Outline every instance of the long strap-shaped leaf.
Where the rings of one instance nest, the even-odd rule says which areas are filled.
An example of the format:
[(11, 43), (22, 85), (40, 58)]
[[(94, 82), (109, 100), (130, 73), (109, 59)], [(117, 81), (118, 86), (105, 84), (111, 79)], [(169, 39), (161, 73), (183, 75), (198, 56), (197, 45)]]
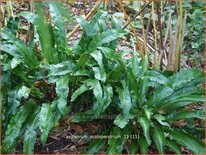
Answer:
[(35, 14), (31, 12), (21, 12), (20, 15), (27, 19), (30, 23), (32, 23), (37, 30), (37, 32), (39, 35), (40, 43), (42, 48), (43, 54), (47, 61), (47, 62), (51, 63), (55, 63), (58, 62), (57, 59), (57, 57), (55, 57), (54, 48), (54, 42), (52, 28), (46, 20), (45, 12), (44, 12), (42, 3), (40, 2), (35, 2), (36, 14)]
[(203, 110), (185, 110), (183, 111), (171, 113), (165, 117), (166, 119), (171, 121), (172, 119), (172, 121), (181, 119), (192, 118), (196, 118), (205, 119), (204, 112)]
[(166, 139), (165, 144), (167, 146), (173, 150), (176, 154), (181, 154), (181, 149), (180, 148), (175, 142), (168, 139)]
[(203, 142), (188, 134), (183, 132), (184, 131), (177, 130), (173, 129), (175, 130), (169, 130), (168, 128), (169, 135), (181, 145), (186, 146), (188, 149), (197, 154), (204, 154), (205, 152), (205, 144)]
[(100, 34), (95, 36), (91, 42), (88, 47), (88, 52), (90, 52), (90, 53), (96, 50), (97, 48), (98, 47), (99, 47), (106, 43), (110, 43), (111, 41), (115, 40), (121, 36), (122, 36), (123, 32), (122, 34), (122, 31), (114, 30), (112, 29), (105, 32), (103, 32)]
[(36, 107), (34, 114), (29, 117), (27, 122), (25, 123), (26, 125), (25, 130), (26, 130), (24, 134), (24, 141), (23, 152), (26, 154), (32, 154), (34, 149), (35, 144), (37, 137), (37, 128), (39, 124), (39, 117), (40, 107), (38, 107), (37, 109)]
[(60, 119), (61, 115), (61, 114), (57, 108), (57, 102), (54, 101), (52, 105), (52, 107), (50, 104), (46, 103), (42, 104), (41, 110), (39, 116), (39, 126), (42, 133), (41, 138), (42, 143), (45, 144), (48, 136), (49, 132), (56, 122)]
[(164, 132), (163, 131), (160, 127), (154, 126), (154, 130), (153, 128), (154, 133), (152, 134), (153, 136), (153, 140), (156, 146), (158, 151), (160, 154), (164, 154), (164, 150), (165, 140)]
[(34, 54), (34, 53), (31, 48), (25, 45), (22, 41), (18, 39), (9, 31), (4, 30), (3, 32), (2, 30), (2, 38), (6, 39), (8, 41), (4, 41), (2, 45), (2, 50), (11, 55), (18, 58), (23, 59), (24, 62), (32, 69), (38, 66), (38, 62)]
[(143, 129), (144, 135), (148, 144), (150, 145), (151, 144), (150, 131), (150, 121), (145, 117), (141, 117), (140, 119), (139, 117), (139, 122)]
[(20, 135), (23, 124), (26, 120), (28, 116), (32, 111), (34, 107), (34, 105), (33, 101), (28, 101), (22, 106), (20, 108), (16, 115), (13, 116), (7, 128), (5, 133), (5, 137), (3, 141), (2, 149), (2, 153), (12, 153), (12, 152), (16, 145)]
[(62, 77), (56, 82), (56, 90), (57, 98), (56, 102), (58, 102), (58, 105), (57, 106), (62, 115), (66, 115), (67, 114), (69, 109), (68, 108), (70, 107), (67, 107), (67, 99), (69, 91), (69, 79), (67, 75)]
[(205, 97), (202, 95), (188, 95), (181, 97), (177, 98), (173, 99), (175, 100), (169, 101), (166, 103), (159, 105), (154, 108), (154, 111), (166, 108), (169, 106), (171, 106), (173, 104), (177, 104), (183, 102), (203, 102), (205, 101)]

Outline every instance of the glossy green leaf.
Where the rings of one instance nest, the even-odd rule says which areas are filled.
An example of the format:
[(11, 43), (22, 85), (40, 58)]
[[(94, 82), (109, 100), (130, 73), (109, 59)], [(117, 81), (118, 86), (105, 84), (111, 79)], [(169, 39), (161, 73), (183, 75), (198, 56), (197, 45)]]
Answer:
[(29, 94), (31, 90), (31, 89), (25, 86), (23, 86), (19, 89), (18, 94), (20, 98), (22, 97), (27, 98), (28, 98)]
[(3, 42), (2, 43), (2, 51), (3, 51), (10, 54), (11, 55), (21, 60), (31, 68), (33, 69), (34, 68), (38, 66), (38, 62), (34, 53), (30, 47), (25, 45), (22, 41), (16, 38), (11, 32), (4, 30), (2, 32), (2, 38), (8, 40)]
[(107, 13), (107, 12), (100, 10), (94, 15), (94, 16), (91, 20), (90, 24), (88, 21), (86, 21), (83, 17), (79, 17), (78, 16), (77, 21), (81, 26), (82, 27), (85, 34), (90, 37), (93, 37), (99, 32), (100, 28), (99, 23), (101, 23), (103, 19), (104, 20), (105, 20)]
[(11, 62), (11, 69), (13, 69), (19, 65), (19, 64), (23, 62), (20, 58), (18, 58), (14, 57)]
[(165, 145), (169, 147), (171, 149), (177, 154), (181, 154), (181, 149), (175, 142), (168, 139), (165, 140)]
[(91, 42), (88, 47), (88, 52), (90, 52), (90, 53), (96, 50), (98, 46), (99, 47), (103, 45), (103, 44), (108, 43), (120, 37), (121, 35), (122, 37), (122, 33), (121, 31), (113, 30), (108, 30), (108, 31), (100, 33), (99, 35), (95, 36)]
[(10, 116), (14, 115), (17, 111), (17, 109), (20, 104), (21, 99), (18, 94), (18, 89), (14, 89), (16, 90), (13, 90), (9, 92), (8, 93), (8, 97), (7, 108), (6, 106), (7, 111), (6, 115), (7, 119), (10, 119)]
[(113, 95), (113, 89), (111, 85), (107, 84), (106, 86), (103, 86), (103, 97), (102, 101), (104, 102), (102, 108), (102, 112), (104, 112), (108, 106), (109, 106), (112, 101)]
[(90, 54), (86, 53), (85, 53), (82, 55), (81, 56), (77, 62), (76, 66), (77, 64), (77, 67), (82, 68), (84, 68), (85, 67), (87, 62), (90, 58)]
[(24, 141), (23, 152), (26, 154), (32, 154), (34, 150), (35, 143), (37, 138), (37, 128), (39, 124), (39, 117), (40, 107), (38, 107), (37, 109), (36, 107), (34, 114), (29, 117), (27, 123), (26, 121), (26, 126), (25, 130), (26, 130), (24, 134)]
[(56, 90), (57, 98), (56, 102), (58, 102), (58, 108), (62, 115), (66, 115), (67, 114), (69, 109), (68, 110), (67, 103), (67, 99), (69, 91), (69, 83), (68, 85), (69, 80), (68, 76), (64, 76), (60, 78), (56, 83)]
[(103, 97), (103, 92), (102, 87), (99, 81), (97, 80), (92, 80), (90, 79), (85, 81), (87, 86), (90, 86), (88, 87), (92, 88), (94, 97), (93, 102), (93, 109), (95, 113), (93, 114), (96, 115), (98, 115), (96, 116), (100, 115), (100, 113), (104, 110), (102, 109), (104, 104)]
[(70, 14), (68, 12), (65, 8), (62, 3), (58, 2), (48, 2), (49, 9), (51, 16), (53, 23), (54, 21), (55, 26), (54, 31), (55, 39), (55, 43), (56, 43), (58, 47), (66, 48), (67, 46), (67, 40), (66, 35), (67, 33), (66, 28), (64, 23), (66, 18), (66, 20), (69, 19), (70, 21), (71, 17), (69, 17)]
[(49, 68), (49, 72), (48, 76), (58, 76), (65, 75), (69, 73), (72, 73), (74, 71), (75, 65), (73, 62), (69, 61), (64, 61), (58, 64), (50, 65), (47, 66), (48, 70)]
[(156, 114), (153, 116), (158, 122), (159, 123), (163, 126), (165, 126), (170, 127), (170, 126), (165, 120), (167, 119), (165, 117), (159, 114)]
[(90, 143), (88, 150), (86, 153), (87, 154), (92, 154), (96, 153), (106, 144), (106, 140), (102, 139), (98, 139), (94, 140), (94, 141)]
[(68, 10), (64, 7), (62, 3), (58, 2), (46, 2), (53, 7), (55, 7), (53, 9), (55, 12), (55, 14), (60, 14), (64, 19), (65, 20), (70, 21), (68, 22), (72, 22), (71, 19), (72, 19), (71, 15), (70, 15)]
[(114, 124), (121, 128), (122, 129), (130, 122), (128, 121), (134, 117), (134, 116), (130, 114), (126, 115), (121, 114), (117, 115), (117, 116), (114, 121)]
[(110, 134), (110, 135), (114, 136), (110, 138), (109, 137), (108, 142), (109, 145), (107, 153), (112, 154), (117, 154), (122, 153), (124, 142), (125, 144), (125, 139), (121, 137), (121, 130), (119, 128), (115, 127)]
[(24, 145), (23, 150), (24, 148), (23, 152), (26, 154), (32, 154), (34, 150), (34, 146), (37, 138), (37, 132), (31, 129), (28, 129), (25, 133), (24, 141)]
[(90, 54), (96, 61), (99, 65), (101, 67), (103, 67), (103, 58), (102, 53), (98, 50), (95, 51)]
[(12, 33), (12, 34), (16, 35), (17, 31), (18, 31), (18, 27), (20, 22), (20, 18), (18, 17), (12, 18), (14, 17), (9, 17), (7, 23), (7, 27)]
[(117, 86), (117, 91), (119, 95), (120, 103), (120, 105), (119, 105), (122, 110), (124, 115), (126, 116), (128, 115), (132, 105), (130, 95), (129, 89), (125, 82), (123, 81), (122, 80), (123, 89), (118, 87)]
[(202, 110), (182, 110), (184, 111), (170, 113), (170, 114), (166, 116), (166, 119), (170, 121), (173, 120), (171, 121), (177, 120), (189, 118), (196, 118), (205, 119), (204, 111)]
[(172, 100), (160, 105), (157, 106), (153, 109), (156, 110), (163, 109), (168, 107), (169, 106), (183, 102), (203, 102), (205, 101), (205, 97), (202, 95), (188, 95), (178, 98)]
[(165, 136), (163, 131), (160, 127), (154, 126), (153, 131), (155, 133), (151, 134), (153, 135), (153, 139), (154, 143), (157, 148), (157, 149), (160, 154), (164, 154), (165, 150), (164, 152), (165, 142)]
[(151, 144), (150, 131), (150, 121), (145, 117), (140, 117), (139, 120), (139, 122), (143, 130), (144, 134), (145, 137), (148, 144), (150, 145)]
[(170, 77), (169, 78), (169, 83), (167, 84), (171, 84), (172, 88), (176, 88), (182, 85), (183, 84), (184, 84), (191, 81), (196, 78), (200, 77), (202, 73), (201, 72), (199, 69), (195, 68), (189, 68), (191, 69), (186, 69), (182, 70), (179, 72)]
[(129, 87), (132, 92), (133, 90), (134, 95), (135, 93), (136, 98), (140, 99), (139, 98), (138, 89), (139, 86), (136, 78), (135, 77), (134, 73), (130, 70), (132, 69), (127, 68), (129, 69), (127, 69), (128, 71), (129, 76), (128, 74), (129, 82)]
[(174, 139), (176, 141), (181, 145), (185, 146), (186, 147), (194, 153), (199, 154), (204, 154), (205, 152), (205, 144), (201, 141), (190, 135), (182, 131), (178, 130), (174, 130), (176, 129), (172, 130), (168, 130), (169, 134), (173, 140)]
[(139, 145), (137, 140), (133, 140), (131, 141), (130, 152), (128, 153), (132, 154), (136, 154), (139, 148)]
[(143, 78), (147, 78), (151, 80), (152, 81), (156, 82), (160, 84), (164, 84), (168, 83), (168, 79), (164, 76), (158, 72), (156, 71), (149, 71), (145, 73), (143, 77)]
[(47, 103), (43, 103), (45, 104), (42, 104), (41, 111), (40, 110), (39, 118), (40, 126), (39, 126), (42, 133), (41, 138), (42, 143), (45, 144), (45, 143), (47, 139), (48, 134), (50, 129), (49, 124), (49, 122), (52, 118), (52, 114), (51, 105)]
[(75, 101), (77, 97), (86, 91), (90, 89), (89, 87), (84, 84), (74, 92), (71, 97), (71, 101)]
[(115, 61), (117, 54), (113, 49), (106, 47), (98, 47), (99, 51), (100, 49), (101, 51), (105, 56), (108, 60)]
[(140, 67), (139, 64), (138, 58), (136, 54), (134, 52), (132, 59), (132, 70), (134, 75), (137, 76), (139, 73), (140, 68), (138, 67)]
[[(144, 78), (141, 80), (140, 81), (140, 98), (141, 100), (140, 104), (142, 104), (144, 102), (146, 93), (148, 88), (148, 79)], [(141, 63), (142, 70), (141, 71), (143, 75), (148, 69), (148, 58), (149, 57), (145, 56)]]
[(162, 87), (158, 89), (158, 90), (153, 93), (149, 99), (148, 103), (150, 106), (154, 106), (159, 104), (159, 102), (163, 101), (165, 98), (173, 94), (174, 90), (171, 88), (167, 86), (163, 87)]
[(24, 105), (20, 107), (17, 113), (17, 114), (12, 117), (6, 130), (3, 142), (2, 149), (2, 153), (12, 153), (17, 143), (21, 133), (21, 131), (23, 124), (26, 120), (30, 113), (32, 112), (34, 105), (33, 101), (29, 101), (24, 104)]
[(95, 79), (99, 80), (103, 82), (107, 81), (106, 80), (106, 74), (104, 68), (96, 67), (92, 67), (92, 68), (94, 72)]
[(43, 9), (43, 4), (39, 2), (35, 2), (34, 5), (35, 3), (36, 13), (38, 14), (35, 14), (31, 12), (21, 12), (20, 15), (27, 19), (30, 23), (32, 23), (37, 30), (37, 34), (38, 32), (40, 42), (42, 49), (43, 54), (47, 61), (47, 62), (51, 63), (55, 63), (59, 61), (58, 60), (57, 57), (55, 57), (54, 44), (55, 46), (54, 41), (52, 33), (52, 28), (49, 24), (46, 19), (46, 17), (45, 13)]
[(148, 144), (146, 139), (144, 138), (146, 137), (141, 136), (138, 141), (140, 148), (141, 154), (148, 154), (149, 144)]

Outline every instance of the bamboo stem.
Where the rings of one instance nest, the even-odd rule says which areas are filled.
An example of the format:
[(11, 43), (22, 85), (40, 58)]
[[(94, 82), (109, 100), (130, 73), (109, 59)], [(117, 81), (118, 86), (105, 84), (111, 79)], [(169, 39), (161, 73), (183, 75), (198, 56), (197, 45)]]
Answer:
[(0, 14), (2, 15), (0, 19), (1, 19), (1, 23), (4, 23), (5, 12), (3, 8), (2, 2), (0, 2)]
[(7, 12), (9, 17), (14, 17), (12, 4), (10, 0), (6, 1), (6, 6)]
[[(146, 49), (147, 45), (146, 47), (147, 44), (145, 32), (143, 21), (142, 13), (140, 13), (140, 19), (142, 27), (143, 36), (144, 42), (144, 54), (147, 55), (147, 47)], [(139, 10), (141, 10), (141, 0), (138, 0), (139, 5), (137, 6), (139, 6)]]
[(108, 2), (108, 0), (105, 0), (104, 3), (104, 9), (107, 10)]
[(152, 17), (153, 23), (153, 30), (154, 36), (155, 50), (154, 65), (154, 69), (158, 70), (159, 68), (158, 58), (157, 45), (157, 36), (156, 29), (156, 25), (154, 17), (154, 9), (155, 11), (154, 6), (154, 1), (152, 4), (152, 15), (153, 19)]
[(183, 15), (182, 4), (182, 0), (179, 1), (180, 5), (179, 7), (180, 11), (179, 9), (180, 17), (180, 21), (178, 35), (178, 41), (176, 49), (175, 57), (174, 70), (175, 72), (179, 71), (180, 67), (180, 51), (181, 47), (182, 35), (182, 21), (183, 21), (182, 19)]
[(84, 13), (86, 17), (86, 3), (87, 2), (83, 1), (84, 9)]
[(159, 4), (159, 2), (156, 3), (156, 7), (158, 18), (158, 24), (160, 35), (160, 49), (161, 53), (160, 51), (159, 62), (159, 66), (161, 71), (163, 66), (161, 65), (163, 65), (162, 60), (163, 62), (163, 51), (164, 53), (163, 49), (164, 51), (163, 47), (164, 49), (163, 45), (163, 41), (162, 30), (161, 15), (161, 9), (160, 11), (161, 8)]

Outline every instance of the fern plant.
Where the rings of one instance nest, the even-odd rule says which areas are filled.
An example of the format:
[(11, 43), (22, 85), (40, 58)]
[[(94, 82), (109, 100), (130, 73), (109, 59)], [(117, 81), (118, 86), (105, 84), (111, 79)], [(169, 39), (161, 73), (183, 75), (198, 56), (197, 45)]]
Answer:
[[(131, 141), (130, 149), (130, 153), (147, 153), (149, 147), (154, 143), (159, 153), (164, 153), (165, 146), (170, 147), (175, 153), (181, 153), (179, 146), (186, 146), (195, 153), (204, 153), (204, 145), (200, 138), (202, 138), (202, 128), (195, 131), (198, 137), (191, 136), (192, 132), (189, 127), (181, 128), (174, 127), (173, 121), (180, 119), (191, 119), (196, 118), (204, 119), (203, 109), (191, 111), (186, 111), (183, 107), (197, 102), (204, 103), (203, 89), (199, 85), (203, 83), (203, 74), (197, 69), (192, 69), (184, 70), (171, 76), (148, 69), (148, 62), (147, 57), (139, 62), (138, 56), (133, 52), (133, 59), (125, 59), (123, 54), (114, 52), (119, 40), (125, 33), (114, 26), (117, 24), (112, 24), (112, 30), (106, 26), (107, 12), (99, 10), (89, 23), (80, 16), (77, 20), (83, 30), (83, 35), (73, 48), (68, 46), (66, 40), (66, 30), (63, 23), (70, 20), (63, 6), (57, 2), (49, 2), (45, 3), (35, 2), (37, 13), (25, 12), (19, 14), (25, 18), (34, 26), (35, 37), (30, 43), (26, 44), (16, 37), (18, 26), (18, 17), (16, 20), (10, 19), (11, 24), (2, 30), (2, 85), (4, 89), (2, 90), (3, 104), (2, 122), (3, 128), (3, 140), (2, 153), (12, 153), (14, 150), (19, 139), (22, 137), (24, 142), (23, 151), (29, 154), (33, 153), (34, 148), (37, 137), (40, 136), (42, 143), (45, 144), (50, 131), (55, 124), (60, 118), (69, 114), (73, 111), (79, 111), (82, 105), (88, 109), (74, 114), (72, 121), (76, 123), (88, 121), (85, 116), (96, 116), (92, 118), (100, 118), (103, 114), (114, 113), (118, 115), (111, 123), (108, 129), (101, 132), (100, 134), (106, 134), (119, 135), (124, 136), (120, 139), (109, 139), (108, 141), (104, 139), (96, 140), (92, 142), (87, 153), (97, 153), (107, 142), (109, 145), (107, 153), (123, 153), (125, 145), (127, 141)], [(47, 14), (44, 12), (43, 5), (48, 7), (51, 18), (51, 22), (47, 21)], [(132, 134), (136, 135), (135, 140), (127, 136)], [(88, 106), (85, 106), (87, 101), (91, 101)]]
[[(147, 154), (151, 145), (154, 145), (158, 152), (161, 154), (165, 154), (165, 149), (169, 147), (172, 151), (178, 154), (181, 154), (180, 146), (184, 146), (193, 152), (199, 154), (204, 153), (205, 146), (202, 139), (204, 136), (204, 128), (200, 128), (192, 129), (191, 124), (181, 128), (174, 125), (175, 121), (185, 119), (188, 121), (198, 118), (204, 120), (204, 108), (202, 104), (198, 110), (187, 110), (183, 107), (199, 102), (200, 103), (204, 103), (204, 91), (201, 85), (204, 81), (204, 74), (197, 69), (186, 69), (167, 77), (163, 74), (153, 70), (147, 70), (148, 62), (147, 57), (139, 63), (138, 59), (135, 55), (129, 62), (125, 63), (117, 57), (115, 58), (121, 69), (120, 74), (115, 74), (115, 77), (109, 76), (107, 83), (109, 83), (112, 87), (113, 93), (111, 102), (107, 109), (111, 110), (113, 108), (118, 109), (118, 114), (113, 122), (115, 124), (110, 126), (111, 131), (107, 131), (107, 134), (114, 135), (121, 135), (121, 139), (109, 139), (108, 141), (104, 139), (96, 140), (91, 144), (88, 153), (95, 153), (107, 143), (109, 144), (107, 153), (122, 153), (127, 141), (131, 142), (129, 153), (140, 153)], [(105, 112), (105, 109), (100, 106), (102, 102), (106, 100), (101, 99), (98, 103), (93, 103), (95, 104), (99, 104), (98, 108), (94, 105), (93, 109), (87, 111), (83, 113), (77, 113), (74, 117), (73, 121), (75, 122), (88, 121), (89, 120), (79, 119), (86, 115), (99, 114), (97, 111)], [(80, 94), (90, 88), (87, 89), (87, 81), (80, 88), (76, 90), (72, 96), (73, 101)], [(100, 91), (96, 86), (93, 90), (94, 94)], [(102, 93), (107, 95), (108, 93), (104, 92)], [(110, 105), (115, 105), (115, 107), (111, 107)], [(194, 131), (196, 134), (193, 136)], [(93, 113), (90, 111), (96, 111)]]

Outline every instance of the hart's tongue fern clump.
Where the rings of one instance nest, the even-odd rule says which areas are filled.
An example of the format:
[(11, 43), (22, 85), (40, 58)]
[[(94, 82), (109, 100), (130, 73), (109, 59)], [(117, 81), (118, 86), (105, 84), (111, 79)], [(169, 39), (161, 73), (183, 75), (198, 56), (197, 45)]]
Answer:
[[(42, 143), (45, 144), (49, 133), (52, 128), (59, 121), (61, 117), (68, 115), (73, 110), (90, 103), (90, 108), (81, 112), (77, 112), (73, 117), (72, 122), (83, 122), (97, 119), (106, 114), (113, 113), (117, 115), (107, 130), (102, 130), (98, 135), (109, 135), (116, 136), (119, 138), (99, 139), (90, 142), (87, 153), (96, 153), (104, 146), (108, 144), (107, 153), (122, 153), (128, 139), (131, 143), (129, 153), (149, 153), (149, 147), (153, 145), (159, 153), (163, 154), (168, 147), (176, 153), (181, 153), (181, 146), (185, 146), (193, 152), (199, 154), (204, 153), (204, 144), (202, 141), (204, 130), (200, 128), (196, 129), (187, 126), (180, 128), (174, 126), (173, 122), (177, 120), (185, 119), (189, 121), (195, 118), (204, 119), (204, 112), (203, 108), (204, 98), (204, 91), (201, 86), (204, 81), (204, 75), (199, 69), (186, 69), (172, 75), (148, 69), (148, 59), (146, 55), (143, 60), (139, 60), (139, 56), (134, 52), (131, 59), (126, 60), (122, 54), (115, 52), (118, 43), (118, 39), (125, 35), (124, 31), (117, 29), (114, 23), (111, 30), (106, 26), (107, 12), (99, 10), (90, 22), (87, 21), (80, 17), (76, 19), (83, 29), (83, 34), (80, 40), (72, 47), (67, 46), (66, 32), (64, 21), (72, 21), (65, 9), (60, 3), (56, 2), (41, 3), (37, 2), (35, 5), (37, 9), (36, 13), (26, 12), (19, 13), (34, 27), (35, 38), (27, 45), (16, 36), (18, 25), (18, 18), (9, 21), (13, 26), (4, 27), (2, 31), (2, 97), (3, 109), (2, 114), (3, 140), (2, 153), (11, 153), (14, 151), (19, 139), (23, 136), (23, 149), (24, 153), (33, 153), (34, 148), (39, 132)], [(187, 111), (184, 107), (195, 103), (200, 103), (200, 109)], [(43, 5), (48, 6), (52, 24), (47, 20), (47, 16), (44, 11)], [(38, 45), (37, 52), (35, 47)]]

